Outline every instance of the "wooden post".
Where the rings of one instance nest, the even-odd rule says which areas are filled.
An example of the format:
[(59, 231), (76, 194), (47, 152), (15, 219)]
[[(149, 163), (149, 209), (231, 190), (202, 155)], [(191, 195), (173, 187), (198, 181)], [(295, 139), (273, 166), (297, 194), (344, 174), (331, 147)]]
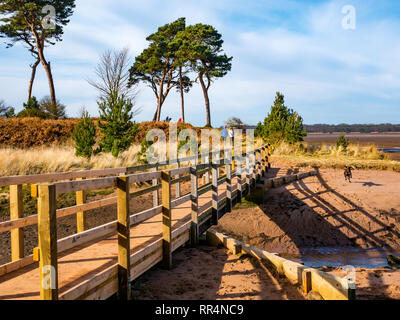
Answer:
[(261, 150), (257, 150), (256, 153), (256, 178), (259, 182), (262, 177), (261, 159), (262, 160), (261, 154)]
[(235, 169), (235, 153), (234, 146), (232, 146), (232, 171), (236, 170)]
[(118, 298), (121, 300), (129, 300), (131, 296), (130, 261), (130, 210), (129, 206), (130, 194), (130, 190), (129, 177), (125, 176), (121, 176), (117, 178), (117, 218), (118, 222), (117, 226), (118, 236)]
[[(153, 207), (157, 207), (159, 204), (159, 192), (160, 191), (156, 190), (154, 191), (153, 192)], [(157, 186), (158, 182), (158, 179), (153, 179), (152, 182), (152, 186)], [(152, 170), (155, 172), (158, 171), (158, 167), (156, 167)]]
[(198, 197), (198, 184), (197, 167), (191, 167), (190, 173), (191, 175), (191, 215), (192, 219), (190, 233), (190, 240), (192, 247), (196, 246), (199, 242), (199, 231), (198, 218), (199, 214)]
[(265, 153), (265, 149), (264, 146), (261, 150), (261, 172), (263, 179), (266, 175), (266, 162), (264, 157)]
[[(77, 233), (80, 233), (85, 231), (86, 229), (86, 221), (85, 212), (83, 211), (79, 212), (77, 212), (77, 216), (76, 214), (77, 220)], [(84, 191), (77, 191), (76, 194), (76, 205), (81, 205), (85, 203), (86, 201), (86, 192)], [(83, 180), (83, 178), (79, 178), (76, 180)]]
[(246, 187), (246, 194), (249, 194), (250, 192), (251, 185), (250, 170), (250, 160), (249, 155), (246, 155)]
[(303, 270), (302, 277), (302, 281), (303, 293), (307, 295), (311, 290), (312, 292), (312, 275), (311, 271), (307, 270)]
[(251, 155), (251, 158), (254, 160), (250, 161), (251, 173), (251, 186), (254, 187), (256, 186), (256, 177), (257, 179), (256, 171), (257, 163), (256, 165), (257, 160), (256, 157), (256, 153), (254, 153), (250, 155), (249, 157), (249, 159)]
[(214, 164), (211, 165), (212, 175), (212, 224), (214, 225), (218, 225), (219, 214), (218, 209), (218, 165)]
[[(175, 188), (176, 194), (176, 198), (178, 198), (182, 195), (181, 194), (180, 182), (179, 182), (177, 183), (176, 184)], [(177, 166), (178, 170), (180, 168), (180, 164), (178, 160), (177, 162)], [(175, 179), (177, 179), (181, 176), (177, 175), (176, 174)]]
[(226, 212), (231, 212), (232, 210), (233, 205), (232, 204), (232, 174), (231, 167), (228, 163), (226, 166), (226, 186), (227, 190), (226, 192), (227, 196), (226, 201)]
[(242, 162), (238, 160), (236, 172), (237, 176), (237, 187), (238, 193), (237, 198), (237, 202), (240, 203), (242, 202), (243, 192), (242, 183)]
[[(22, 185), (10, 185), (10, 220), (13, 220), (23, 218), (23, 190)], [(24, 232), (23, 228), (11, 229), (11, 255), (12, 261), (16, 261), (22, 259), (24, 256)]]
[(172, 218), (171, 209), (171, 179), (170, 172), (166, 171), (162, 171), (162, 217), (163, 249), (163, 259), (162, 263), (164, 268), (168, 269), (172, 269), (172, 241), (171, 222)]
[(58, 274), (57, 251), (57, 232), (56, 209), (56, 190), (55, 185), (45, 184), (47, 185), (39, 185), (38, 212), (38, 227), (39, 249), (40, 294), (40, 300), (58, 300)]

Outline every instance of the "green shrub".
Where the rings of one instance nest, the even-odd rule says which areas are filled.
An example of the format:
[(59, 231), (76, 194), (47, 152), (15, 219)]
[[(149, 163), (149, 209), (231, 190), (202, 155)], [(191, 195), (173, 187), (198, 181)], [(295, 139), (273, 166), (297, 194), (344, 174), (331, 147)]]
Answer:
[(25, 108), (20, 112), (18, 113), (17, 117), (21, 118), (34, 117), (40, 118), (43, 119), (47, 119), (49, 118), (48, 114), (41, 109), (40, 105), (37, 100), (36, 97), (31, 97), (28, 102), (23, 104), (23, 108)]
[(118, 157), (119, 153), (129, 148), (133, 141), (135, 136), (138, 132), (139, 126), (131, 121), (133, 116), (132, 110), (133, 106), (131, 99), (127, 98), (123, 95), (119, 96), (116, 94), (112, 94), (107, 98), (102, 98), (98, 103), (100, 111), (100, 120), (98, 120), (98, 125), (103, 136), (100, 145), (100, 151), (105, 152), (111, 152), (114, 157)]
[(85, 110), (80, 121), (74, 128), (72, 135), (73, 141), (74, 139), (76, 152), (75, 153), (77, 156), (89, 158), (93, 155), (93, 147), (96, 141), (95, 139), (96, 135), (96, 130), (95, 126), (93, 122)]
[(347, 149), (350, 143), (350, 139), (349, 138), (345, 138), (345, 137), (346, 136), (343, 135), (339, 136), (337, 141), (336, 144), (338, 150), (341, 146), (343, 150), (343, 151), (347, 151)]
[(141, 151), (137, 154), (137, 158), (138, 162), (144, 164), (148, 164), (147, 157), (147, 150), (151, 147), (153, 143), (146, 140), (148, 139), (144, 138), (141, 144)]

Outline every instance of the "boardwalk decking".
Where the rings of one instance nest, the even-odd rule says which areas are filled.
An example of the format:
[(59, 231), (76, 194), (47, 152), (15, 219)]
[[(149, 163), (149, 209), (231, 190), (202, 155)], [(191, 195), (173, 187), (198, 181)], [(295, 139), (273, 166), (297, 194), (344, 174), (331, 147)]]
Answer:
[[(59, 291), (60, 299), (63, 299), (64, 294), (76, 286), (90, 279), (111, 267), (117, 263), (118, 250), (117, 243), (117, 235), (106, 237), (91, 244), (86, 244), (62, 253), (58, 257)], [(24, 299), (35, 300), (40, 298), (39, 291), (40, 287), (39, 276), (38, 263), (36, 263), (0, 277), (0, 300), (13, 299)], [(130, 240), (131, 248), (131, 254), (138, 253), (162, 240), (162, 218), (160, 214), (138, 225), (131, 228), (131, 236)], [(172, 210), (172, 226), (174, 231), (181, 227), (188, 230), (190, 225), (191, 213), (191, 201), (187, 201)], [(211, 201), (212, 197), (212, 192), (210, 191), (199, 197), (199, 207), (203, 206)], [(224, 199), (224, 193), (226, 189), (226, 183), (219, 186), (218, 191), (220, 200)], [(135, 274), (135, 267), (133, 267), (132, 279), (137, 277), (146, 270), (141, 267)], [(150, 262), (150, 266), (157, 263), (162, 259), (160, 254)], [(187, 236), (182, 239), (179, 244), (182, 245), (188, 241), (188, 232)], [(89, 298), (87, 294), (81, 298)], [(236, 190), (235, 183), (233, 189)]]

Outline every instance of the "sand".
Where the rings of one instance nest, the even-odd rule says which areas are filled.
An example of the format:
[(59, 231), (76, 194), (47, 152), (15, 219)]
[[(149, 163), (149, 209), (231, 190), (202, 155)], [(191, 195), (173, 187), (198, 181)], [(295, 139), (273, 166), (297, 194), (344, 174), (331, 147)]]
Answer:
[[(320, 171), (320, 177), (312, 177), (269, 191), (264, 204), (258, 207), (236, 210), (224, 216), (216, 230), (265, 250), (289, 256), (301, 253), (302, 249), (320, 247), (336, 247), (354, 249), (379, 248), (400, 249), (400, 174), (388, 171), (354, 171), (352, 183), (345, 182), (342, 170), (325, 169)], [(356, 268), (356, 274), (359, 299), (400, 299), (400, 272), (388, 268), (370, 269)], [(270, 176), (278, 176), (293, 172), (290, 168), (282, 167), (270, 170)], [(333, 269), (332, 273), (340, 273), (340, 269)]]
[(222, 248), (209, 247), (204, 244), (196, 248), (185, 248), (176, 253), (173, 258), (174, 264), (173, 269), (169, 271), (156, 267), (143, 275), (136, 281), (133, 287), (133, 297), (137, 300), (304, 300), (305, 298), (299, 289), (284, 279), (277, 280), (277, 276), (273, 274), (255, 259), (247, 255), (235, 256), (228, 253), (226, 249)]

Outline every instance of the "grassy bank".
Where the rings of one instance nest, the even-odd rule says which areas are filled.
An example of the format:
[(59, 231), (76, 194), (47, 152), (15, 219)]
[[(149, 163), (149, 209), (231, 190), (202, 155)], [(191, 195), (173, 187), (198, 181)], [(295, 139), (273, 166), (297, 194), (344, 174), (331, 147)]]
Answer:
[(138, 144), (134, 144), (126, 151), (121, 154), (118, 158), (114, 158), (110, 153), (104, 153), (94, 156), (90, 159), (83, 158), (75, 156), (75, 149), (70, 146), (63, 146), (39, 147), (28, 149), (22, 149), (6, 148), (0, 149), (0, 175), (8, 176), (13, 175), (21, 175), (71, 171), (80, 170), (98, 169), (124, 167), (133, 166), (137, 164), (137, 154), (142, 147)]
[(311, 146), (306, 143), (301, 143), (293, 145), (283, 143), (274, 150), (272, 157), (274, 161), (284, 161), (294, 166), (303, 167), (336, 168), (344, 168), (344, 166), (352, 166), (358, 169), (392, 170), (400, 173), (400, 162), (390, 160), (388, 156), (382, 152), (378, 151), (375, 145), (362, 146), (354, 144), (350, 144), (346, 150), (340, 147), (324, 145), (318, 146)]

